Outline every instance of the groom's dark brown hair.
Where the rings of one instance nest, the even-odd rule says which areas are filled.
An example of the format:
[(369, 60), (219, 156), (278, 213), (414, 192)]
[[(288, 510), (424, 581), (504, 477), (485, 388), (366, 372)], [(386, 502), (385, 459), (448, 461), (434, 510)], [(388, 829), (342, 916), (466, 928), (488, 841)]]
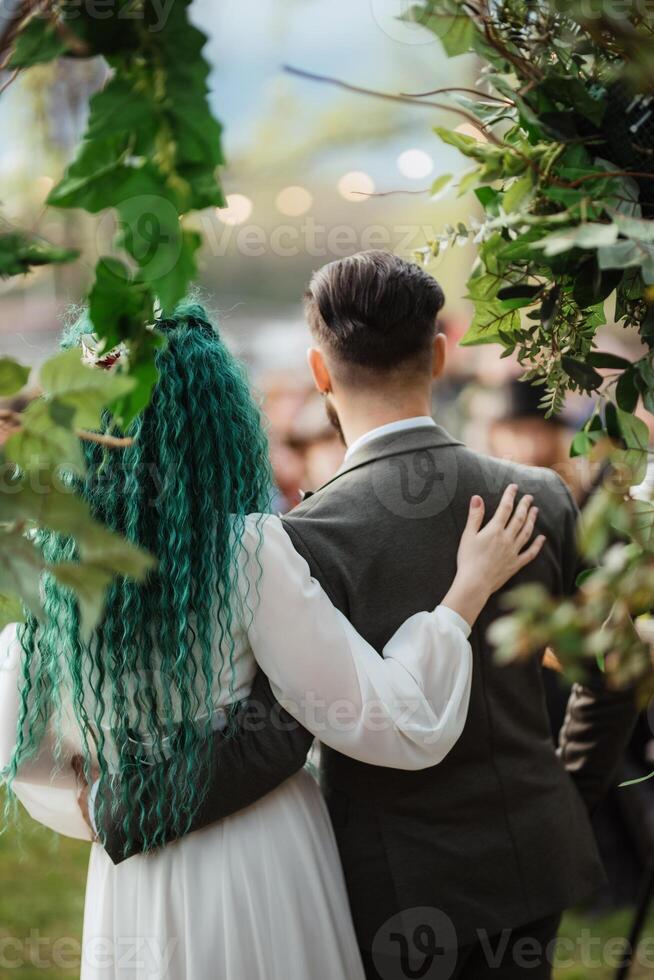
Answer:
[(418, 367), (430, 365), (433, 341), (438, 329), (436, 319), (444, 303), (444, 295), (437, 281), (418, 265), (404, 260), (389, 252), (378, 250), (369, 250), (329, 263), (314, 273), (304, 297), (306, 316), (314, 337), (341, 364), (366, 368), (373, 371), (384, 371), (404, 365)]

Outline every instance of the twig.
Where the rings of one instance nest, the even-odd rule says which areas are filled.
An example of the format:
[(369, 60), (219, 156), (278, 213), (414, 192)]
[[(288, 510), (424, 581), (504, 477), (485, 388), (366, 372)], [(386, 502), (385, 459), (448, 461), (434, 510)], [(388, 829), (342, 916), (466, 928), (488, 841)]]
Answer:
[(420, 93), (409, 93), (405, 92), (399, 93), (404, 97), (418, 99), (435, 95), (452, 93), (457, 92), (463, 92), (475, 95), (481, 98), (493, 101), (509, 106), (514, 106), (514, 103), (507, 99), (485, 93), (473, 88), (459, 87), (454, 86), (450, 87), (443, 87)]
[(14, 69), (7, 80), (0, 86), (0, 95), (10, 86), (20, 73), (21, 69), (19, 66), (18, 68)]
[[(110, 448), (122, 449), (130, 447), (134, 443), (134, 439), (130, 437), (117, 437), (106, 434), (96, 433), (83, 429), (74, 429), (75, 434), (80, 440), (93, 443)], [(11, 409), (0, 409), (0, 426), (3, 422), (9, 424), (12, 428), (13, 433), (22, 430), (22, 413)]]
[(645, 178), (654, 180), (654, 171), (647, 172), (631, 171), (603, 171), (594, 173), (587, 174), (569, 183), (569, 188), (575, 188), (588, 181), (596, 179), (620, 177)]
[(115, 449), (127, 448), (133, 445), (134, 439), (130, 437), (116, 437), (105, 434), (96, 433), (81, 429), (76, 429), (75, 433), (77, 437), (84, 441), (93, 443), (110, 448), (117, 448)]
[(411, 195), (423, 195), (429, 193), (430, 188), (424, 188), (420, 189), (400, 189), (383, 192), (376, 192), (354, 191), (350, 193), (363, 196), (367, 198), (373, 198), (384, 197), (402, 194)]
[(458, 114), (464, 118), (476, 128), (484, 133), (489, 141), (498, 146), (502, 145), (501, 141), (478, 118), (459, 107), (428, 101), (423, 101), (406, 96), (382, 92), (354, 85), (333, 77), (317, 74), (284, 64), (283, 70), (290, 74), (306, 79), (332, 85), (353, 93), (370, 96), (384, 100), (426, 108), (437, 109)]

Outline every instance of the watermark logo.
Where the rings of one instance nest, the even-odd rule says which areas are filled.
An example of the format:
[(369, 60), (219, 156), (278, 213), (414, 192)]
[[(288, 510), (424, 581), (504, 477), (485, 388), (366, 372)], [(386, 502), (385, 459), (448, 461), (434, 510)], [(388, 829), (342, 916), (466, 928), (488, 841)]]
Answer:
[(432, 44), (437, 41), (437, 37), (418, 22), (412, 12), (416, 7), (416, 0), (370, 0), (372, 14), (375, 22), (387, 36), (398, 43), (410, 45), (421, 45)]
[(450, 980), (457, 962), (457, 936), (453, 922), (445, 912), (432, 907), (416, 907), (404, 911), (388, 919), (378, 931), (373, 941), (372, 956), (374, 964), (382, 980)]
[(375, 495), (386, 510), (396, 516), (408, 519), (422, 519), (435, 517), (445, 512), (451, 504), (457, 491), (458, 477), (458, 462), (454, 447), (425, 448), (410, 452), (400, 452), (404, 441), (399, 437), (397, 443), (398, 453), (380, 460), (376, 466), (371, 468), (371, 479)]

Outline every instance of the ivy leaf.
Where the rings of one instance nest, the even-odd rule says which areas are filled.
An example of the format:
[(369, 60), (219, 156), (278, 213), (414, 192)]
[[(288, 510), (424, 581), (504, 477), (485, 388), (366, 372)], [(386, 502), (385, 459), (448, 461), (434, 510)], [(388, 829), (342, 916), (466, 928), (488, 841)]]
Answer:
[(0, 397), (8, 397), (13, 395), (20, 391), (26, 384), (29, 378), (30, 373), (30, 369), (9, 358), (0, 358)]
[(7, 67), (11, 69), (24, 68), (49, 62), (65, 53), (67, 46), (65, 41), (61, 38), (48, 18), (36, 15), (21, 30), (18, 36), (15, 47)]
[(474, 22), (467, 13), (456, 13), (456, 6), (451, 13), (428, 14), (419, 7), (414, 5), (402, 19), (412, 22), (418, 22), (438, 36), (448, 57), (454, 57), (469, 52), (473, 47), (477, 33)]
[(153, 308), (153, 296), (147, 284), (133, 282), (125, 265), (117, 259), (110, 257), (102, 257), (96, 267), (96, 278), (89, 297), (89, 315), (98, 337), (106, 341), (106, 349), (111, 349), (123, 340), (129, 340), (140, 335), (144, 323), (152, 322), (154, 317)]
[(73, 410), (71, 423), (82, 428), (96, 429), (100, 427), (103, 409), (112, 402), (133, 390), (137, 382), (127, 374), (104, 370), (87, 365), (82, 362), (79, 347), (62, 352), (49, 360), (42, 367), (40, 373), (41, 384), (47, 395)]

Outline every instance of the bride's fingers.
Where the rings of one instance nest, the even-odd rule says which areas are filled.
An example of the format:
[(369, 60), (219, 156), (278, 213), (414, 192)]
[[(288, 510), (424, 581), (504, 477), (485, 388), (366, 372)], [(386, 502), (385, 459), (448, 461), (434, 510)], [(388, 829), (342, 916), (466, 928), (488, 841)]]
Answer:
[(516, 484), (511, 484), (505, 490), (495, 513), (491, 520), (495, 524), (503, 528), (507, 526), (513, 512), (515, 500), (518, 488)]
[(534, 499), (532, 495), (528, 494), (522, 497), (516, 508), (512, 517), (507, 526), (507, 531), (515, 537), (521, 532), (527, 519), (530, 509)]
[(538, 507), (532, 506), (529, 510), (527, 517), (522, 528), (517, 535), (515, 541), (518, 552), (530, 541), (535, 527), (537, 516), (539, 511)]
[(536, 558), (540, 552), (546, 540), (545, 535), (540, 535), (527, 549), (518, 556), (516, 571), (524, 567)]
[(471, 533), (476, 534), (480, 528), (484, 517), (485, 507), (483, 499), (478, 495), (473, 495), (470, 501), (468, 519), (463, 533)]

